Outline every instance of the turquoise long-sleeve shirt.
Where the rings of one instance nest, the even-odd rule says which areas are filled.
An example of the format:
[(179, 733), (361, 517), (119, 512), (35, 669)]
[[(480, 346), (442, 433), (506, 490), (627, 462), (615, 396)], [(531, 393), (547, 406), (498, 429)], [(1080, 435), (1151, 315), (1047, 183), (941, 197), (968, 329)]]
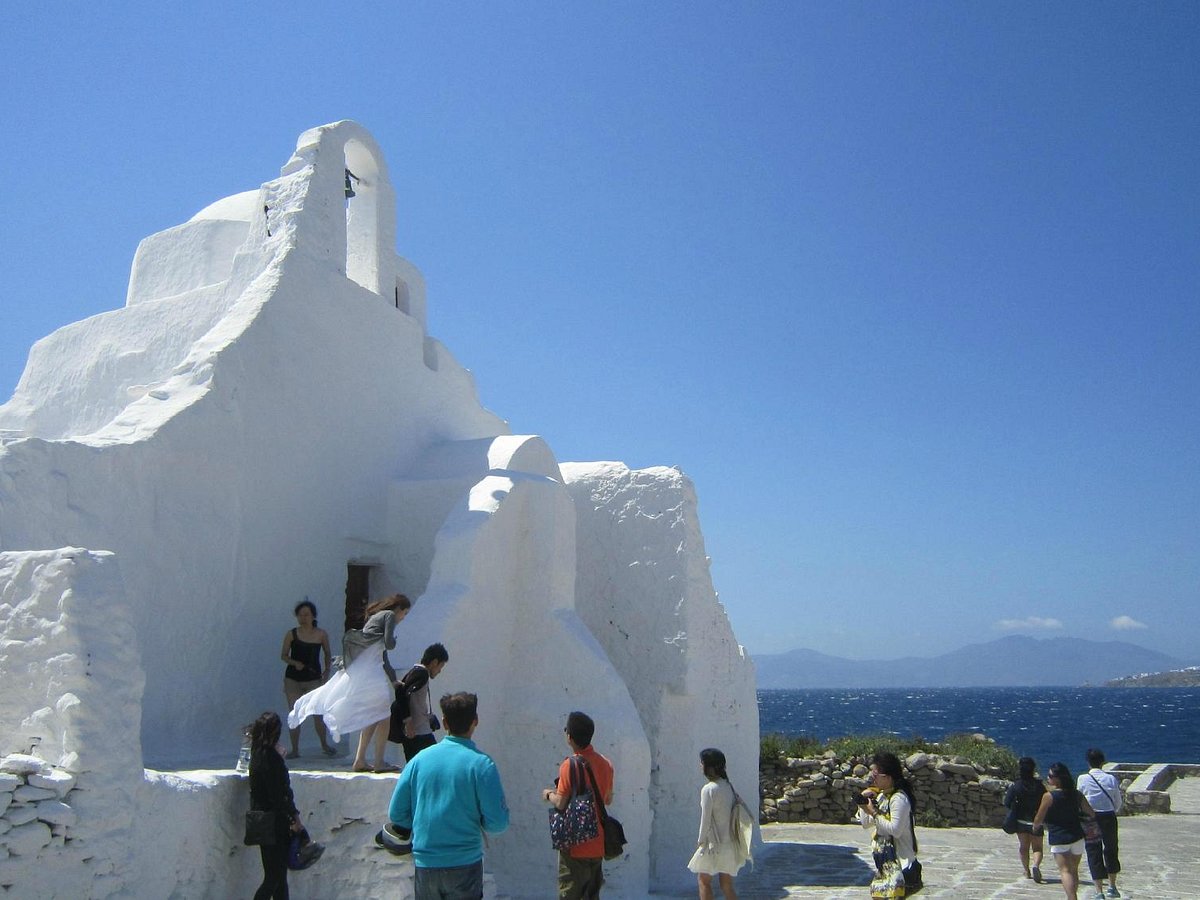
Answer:
[(468, 739), (449, 735), (439, 743), (422, 751), (407, 763), (397, 783), (389, 809), (389, 819), (396, 825), (413, 830), (413, 863), (421, 868), (465, 867), (481, 860), (483, 855), (483, 832), (498, 833), (505, 831), (509, 824), (509, 813), (497, 767), (491, 758)]

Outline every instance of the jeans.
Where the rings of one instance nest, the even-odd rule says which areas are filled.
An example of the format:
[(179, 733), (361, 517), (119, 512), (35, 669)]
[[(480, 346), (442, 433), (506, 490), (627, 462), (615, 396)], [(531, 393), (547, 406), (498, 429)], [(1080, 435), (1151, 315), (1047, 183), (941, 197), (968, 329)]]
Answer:
[(480, 900), (483, 895), (483, 864), (481, 860), (468, 866), (436, 868), (415, 867), (415, 900)]

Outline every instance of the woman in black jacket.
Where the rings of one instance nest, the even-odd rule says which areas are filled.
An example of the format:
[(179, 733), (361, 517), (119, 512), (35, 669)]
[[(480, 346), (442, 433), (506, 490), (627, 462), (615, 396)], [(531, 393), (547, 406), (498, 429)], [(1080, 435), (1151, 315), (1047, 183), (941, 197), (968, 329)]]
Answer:
[(289, 900), (287, 880), (289, 843), (292, 832), (301, 830), (302, 826), (295, 806), (286, 764), (277, 747), (281, 737), (282, 722), (275, 712), (264, 712), (250, 727), (251, 756), (249, 770), (251, 809), (275, 812), (275, 842), (271, 845), (259, 845), (264, 876), (262, 883), (254, 895), (254, 900)]
[(1042, 878), (1040, 868), (1043, 855), (1043, 835), (1033, 833), (1032, 823), (1038, 810), (1042, 796), (1046, 791), (1045, 785), (1036, 776), (1036, 762), (1028, 756), (1019, 759), (1019, 778), (1009, 786), (1004, 799), (1004, 806), (1012, 811), (1016, 820), (1016, 831), (1019, 841), (1019, 856), (1026, 876), (1041, 884)]

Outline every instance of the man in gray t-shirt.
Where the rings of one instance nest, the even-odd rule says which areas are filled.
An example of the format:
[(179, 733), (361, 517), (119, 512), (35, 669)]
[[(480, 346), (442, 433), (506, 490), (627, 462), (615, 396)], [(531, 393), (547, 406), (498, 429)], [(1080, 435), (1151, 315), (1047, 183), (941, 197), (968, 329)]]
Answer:
[(440, 642), (427, 647), (419, 664), (413, 666), (397, 684), (397, 693), (405, 692), (407, 696), (407, 714), (402, 717), (394, 716), (391, 725), (390, 739), (399, 741), (403, 747), (406, 761), (410, 761), (422, 750), (436, 743), (434, 732), (439, 725), (433, 711), (430, 695), (430, 680), (438, 676), (448, 661), (448, 652)]

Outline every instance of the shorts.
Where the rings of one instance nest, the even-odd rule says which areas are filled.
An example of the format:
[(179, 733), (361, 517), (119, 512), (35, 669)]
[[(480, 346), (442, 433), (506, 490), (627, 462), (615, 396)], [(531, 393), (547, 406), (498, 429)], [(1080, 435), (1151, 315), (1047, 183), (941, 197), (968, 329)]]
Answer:
[(1069, 854), (1081, 856), (1085, 853), (1085, 842), (1082, 838), (1072, 843), (1063, 845), (1055, 844), (1050, 845), (1049, 849), (1052, 854)]

